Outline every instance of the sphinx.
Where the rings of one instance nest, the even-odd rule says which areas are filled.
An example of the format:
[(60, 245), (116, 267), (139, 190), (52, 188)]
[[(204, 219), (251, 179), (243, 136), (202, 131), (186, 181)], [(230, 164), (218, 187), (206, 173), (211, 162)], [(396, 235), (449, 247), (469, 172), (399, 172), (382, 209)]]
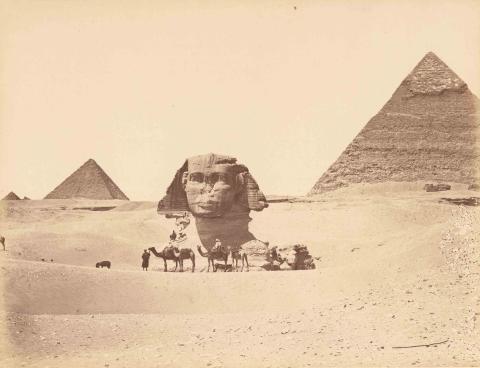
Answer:
[(177, 171), (163, 199), (159, 201), (157, 212), (168, 217), (179, 213), (190, 212), (194, 217), (199, 238), (202, 244), (206, 249), (210, 250), (216, 239), (220, 239), (224, 245), (228, 245), (232, 249), (239, 249), (245, 243), (256, 240), (255, 236), (249, 231), (250, 211), (261, 211), (268, 206), (266, 199), (255, 180), (246, 166), (238, 163), (236, 158), (228, 156), (211, 153), (188, 158)]

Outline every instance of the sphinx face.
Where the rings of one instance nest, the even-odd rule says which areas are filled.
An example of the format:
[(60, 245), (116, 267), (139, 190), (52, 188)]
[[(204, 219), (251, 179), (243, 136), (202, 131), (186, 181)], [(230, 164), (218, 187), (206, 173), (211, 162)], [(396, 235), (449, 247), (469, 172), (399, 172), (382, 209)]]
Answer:
[(237, 191), (235, 177), (232, 165), (219, 164), (199, 170), (188, 171), (184, 175), (184, 187), (186, 194), (189, 207), (194, 216), (203, 217), (220, 217), (230, 210), (234, 202)]

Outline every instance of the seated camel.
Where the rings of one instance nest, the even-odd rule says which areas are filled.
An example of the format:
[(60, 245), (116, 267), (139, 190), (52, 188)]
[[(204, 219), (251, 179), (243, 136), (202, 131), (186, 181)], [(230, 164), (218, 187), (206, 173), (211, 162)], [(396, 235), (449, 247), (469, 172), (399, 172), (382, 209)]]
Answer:
[(315, 259), (320, 260), (320, 257), (314, 257), (310, 255), (306, 247), (301, 245), (295, 245), (292, 251), (289, 252), (287, 257), (284, 258), (284, 261), (289, 265), (292, 270), (310, 270), (316, 268), (314, 261)]
[(232, 248), (231, 253), (232, 263), (232, 267), (234, 266), (236, 272), (238, 269), (238, 260), (242, 260), (242, 265), (241, 272), (243, 272), (244, 266), (246, 262), (247, 269), (247, 273), (249, 270), (249, 266), (247, 254), (242, 248), (238, 248), (240, 249), (234, 250)]
[(175, 266), (174, 273), (177, 269), (178, 264), (180, 264), (180, 272), (183, 272), (183, 259), (190, 259), (192, 263), (192, 272), (194, 272), (195, 266), (195, 255), (192, 249), (188, 248), (183, 248), (179, 249), (178, 247), (172, 246), (167, 246), (160, 252), (156, 251), (155, 247), (150, 247), (149, 249), (154, 255), (163, 259), (164, 261), (164, 272), (167, 272), (167, 260), (171, 260), (175, 261)]
[(278, 251), (276, 246), (274, 246), (267, 251), (266, 256), (266, 262), (268, 263), (263, 264), (261, 267), (267, 271), (278, 271), (280, 270), (280, 266), (285, 262), (287, 262), (287, 258), (282, 257)]
[(210, 268), (210, 263), (212, 266), (213, 272), (216, 272), (217, 268), (214, 263), (215, 260), (220, 260), (224, 261), (224, 272), (228, 271), (227, 270), (227, 264), (229, 252), (229, 249), (223, 246), (215, 247), (210, 250), (206, 250), (208, 251), (204, 253), (200, 245), (197, 246), (198, 251), (202, 257), (204, 257), (208, 258), (208, 265), (207, 272), (209, 272)]

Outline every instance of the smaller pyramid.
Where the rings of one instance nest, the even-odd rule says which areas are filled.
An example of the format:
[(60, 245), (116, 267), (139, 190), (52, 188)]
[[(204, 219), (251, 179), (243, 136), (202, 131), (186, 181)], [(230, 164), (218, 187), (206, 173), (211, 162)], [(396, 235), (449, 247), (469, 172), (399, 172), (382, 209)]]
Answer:
[(44, 199), (61, 199), (78, 198), (102, 200), (120, 199), (121, 200), (129, 200), (128, 198), (104, 171), (92, 158), (83, 164), (83, 165), (67, 178), (51, 192)]
[(14, 192), (10, 192), (10, 193), (6, 195), (3, 199), (4, 200), (20, 200), (20, 196), (19, 198)]

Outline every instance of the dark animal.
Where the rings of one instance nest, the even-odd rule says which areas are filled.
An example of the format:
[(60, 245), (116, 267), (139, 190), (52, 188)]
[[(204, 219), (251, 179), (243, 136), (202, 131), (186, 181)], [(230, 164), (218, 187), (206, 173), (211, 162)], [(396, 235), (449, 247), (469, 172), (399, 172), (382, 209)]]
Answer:
[(109, 261), (102, 261), (97, 263), (96, 264), (96, 268), (100, 268), (107, 267), (109, 270), (111, 266), (111, 262)]
[[(281, 264), (266, 263), (266, 264), (259, 266), (261, 267), (267, 271), (279, 271), (281, 270), (280, 266)], [(285, 260), (282, 260), (282, 264), (284, 261)]]
[(5, 237), (4, 237), (0, 235), (0, 243), (1, 243), (3, 247), (3, 251), (5, 251), (5, 246), (6, 248), (5, 241)]
[(214, 262), (216, 260), (220, 260), (224, 261), (224, 272), (226, 272), (227, 268), (227, 263), (228, 259), (229, 251), (226, 247), (222, 246), (212, 248), (211, 250), (207, 250), (207, 253), (203, 252), (200, 245), (197, 246), (198, 251), (202, 257), (204, 257), (208, 258), (208, 265), (207, 272), (209, 272), (210, 268), (210, 263), (212, 266), (213, 272), (216, 272), (216, 268)]
[(176, 247), (172, 246), (167, 246), (160, 252), (156, 251), (155, 247), (150, 247), (149, 250), (156, 256), (164, 260), (164, 271), (167, 272), (167, 260), (171, 260), (175, 261), (175, 267), (174, 271), (176, 271), (179, 263), (180, 265), (180, 272), (183, 272), (183, 259), (190, 259), (192, 263), (192, 272), (194, 272), (195, 266), (195, 255), (192, 249), (188, 248), (182, 248), (180, 249)]
[(234, 266), (236, 272), (238, 269), (238, 260), (242, 260), (242, 265), (241, 272), (243, 272), (244, 267), (245, 263), (247, 267), (247, 273), (249, 270), (249, 266), (247, 254), (242, 248), (235, 250), (232, 249), (231, 252), (232, 263), (232, 267)]
[(229, 264), (225, 265), (221, 263), (215, 263), (214, 267), (214, 271), (219, 270), (217, 269), (224, 270), (226, 272), (232, 272), (233, 270), (233, 264)]

